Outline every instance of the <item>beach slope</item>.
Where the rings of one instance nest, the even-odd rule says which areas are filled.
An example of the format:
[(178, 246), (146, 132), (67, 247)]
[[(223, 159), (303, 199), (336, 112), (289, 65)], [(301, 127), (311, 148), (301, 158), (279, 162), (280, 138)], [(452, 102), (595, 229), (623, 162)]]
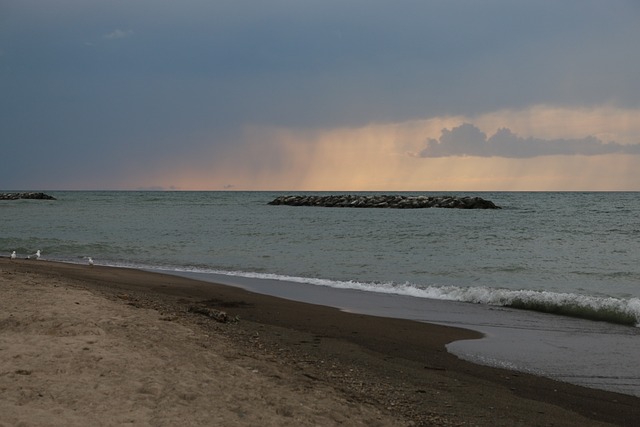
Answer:
[[(336, 309), (284, 300), (225, 286), (137, 270), (0, 258), (0, 425), (216, 425), (235, 426), (362, 425), (373, 426), (414, 425), (449, 425), (505, 426), (562, 425), (567, 426), (634, 425), (640, 417), (640, 398), (579, 387), (525, 374), (470, 364), (446, 352), (444, 345), (454, 340), (480, 338), (476, 332), (403, 320), (344, 313)], [(229, 320), (223, 323), (201, 314), (205, 309), (225, 311)]]

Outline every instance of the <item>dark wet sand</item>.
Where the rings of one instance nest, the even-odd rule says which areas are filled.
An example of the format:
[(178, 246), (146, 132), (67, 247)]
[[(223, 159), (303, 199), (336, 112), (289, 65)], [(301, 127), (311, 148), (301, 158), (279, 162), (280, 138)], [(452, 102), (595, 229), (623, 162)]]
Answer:
[[(479, 334), (472, 331), (404, 320), (383, 318), (342, 312), (332, 308), (296, 302), (248, 292), (242, 289), (202, 282), (180, 277), (129, 269), (67, 264), (30, 260), (11, 260), (0, 258), (0, 272), (6, 275), (35, 274), (46, 282), (47, 278), (61, 280), (71, 288), (84, 289), (108, 299), (135, 307), (155, 309), (165, 318), (184, 325), (227, 337), (239, 353), (271, 362), (287, 369), (289, 383), (309, 382), (328, 387), (351, 402), (373, 405), (407, 425), (476, 425), (480, 426), (547, 425), (567, 426), (602, 425), (636, 425), (640, 419), (640, 398), (580, 387), (526, 374), (472, 364), (447, 353), (444, 346), (454, 340), (479, 338)], [(221, 323), (187, 310), (194, 306), (223, 310), (238, 322)], [(204, 346), (202, 351), (216, 351), (215, 347)]]

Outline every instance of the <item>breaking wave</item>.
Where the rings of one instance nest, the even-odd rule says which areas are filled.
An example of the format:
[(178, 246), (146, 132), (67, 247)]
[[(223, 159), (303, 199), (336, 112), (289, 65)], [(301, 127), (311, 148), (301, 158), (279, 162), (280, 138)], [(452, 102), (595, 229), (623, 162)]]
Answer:
[(592, 320), (634, 326), (640, 326), (640, 298), (628, 298), (602, 297), (569, 293), (558, 293), (546, 291), (495, 289), (483, 287), (472, 287), (468, 288), (452, 287), (429, 287), (428, 291), (434, 298), (502, 306), (587, 319)]
[(352, 289), (371, 292), (402, 295), (414, 297), (492, 305), (528, 310), (632, 326), (640, 326), (640, 298), (618, 298), (545, 291), (500, 289), (487, 287), (421, 286), (409, 283), (402, 284), (392, 283), (366, 283), (354, 281), (340, 281), (316, 278), (305, 278), (262, 273), (215, 271), (208, 270), (210, 273), (270, 280), (278, 280), (344, 289)]
[(623, 298), (543, 291), (527, 290), (514, 290), (481, 286), (470, 287), (452, 286), (438, 286), (434, 285), (422, 286), (411, 283), (392, 283), (345, 281), (254, 272), (220, 270), (203, 267), (153, 266), (131, 263), (106, 263), (102, 265), (166, 271), (234, 276), (263, 280), (275, 280), (341, 289), (350, 289), (363, 291), (423, 298), (500, 306), (618, 324), (640, 327), (640, 297)]

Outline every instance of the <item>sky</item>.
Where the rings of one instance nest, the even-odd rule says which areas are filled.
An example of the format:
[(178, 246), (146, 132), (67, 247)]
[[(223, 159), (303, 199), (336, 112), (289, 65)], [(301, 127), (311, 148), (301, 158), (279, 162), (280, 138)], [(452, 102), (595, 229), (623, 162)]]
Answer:
[(209, 190), (460, 191), (640, 191), (640, 3), (636, 0), (185, 0), (0, 0), (0, 190)]

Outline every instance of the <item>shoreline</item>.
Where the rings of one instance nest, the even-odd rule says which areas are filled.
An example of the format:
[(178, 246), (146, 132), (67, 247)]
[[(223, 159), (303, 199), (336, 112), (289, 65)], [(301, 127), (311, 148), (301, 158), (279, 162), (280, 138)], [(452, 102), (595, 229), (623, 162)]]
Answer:
[[(473, 364), (459, 359), (445, 350), (445, 344), (458, 340), (480, 338), (481, 334), (468, 330), (405, 320), (346, 313), (333, 308), (303, 303), (252, 293), (242, 289), (159, 273), (119, 268), (0, 258), (1, 277), (32, 275), (44, 283), (50, 280), (61, 281), (70, 288), (88, 291), (105, 299), (136, 308), (157, 310), (170, 323), (226, 337), (236, 352), (288, 369), (287, 382), (303, 381), (329, 388), (349, 401), (379, 409), (384, 416), (399, 420), (401, 425), (603, 425), (633, 425), (640, 416), (640, 399), (632, 396), (581, 387), (527, 374)], [(240, 317), (238, 323), (219, 323), (203, 316), (188, 312), (188, 306), (197, 305), (225, 311), (231, 317)], [(201, 351), (215, 353), (215, 348)]]

